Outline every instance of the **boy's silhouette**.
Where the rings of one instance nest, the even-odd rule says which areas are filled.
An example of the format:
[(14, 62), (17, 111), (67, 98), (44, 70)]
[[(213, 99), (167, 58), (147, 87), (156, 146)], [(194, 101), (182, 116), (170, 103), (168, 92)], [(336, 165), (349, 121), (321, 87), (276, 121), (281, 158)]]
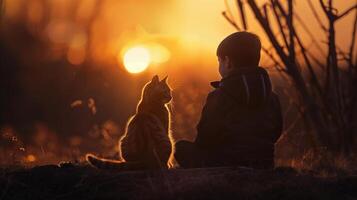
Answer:
[(180, 141), (175, 144), (175, 158), (181, 167), (195, 167), (226, 166), (239, 165), (258, 168), (270, 168), (274, 166), (274, 144), (282, 133), (282, 121), (281, 110), (278, 96), (273, 92), (270, 80), (266, 70), (258, 66), (260, 58), (261, 43), (258, 37), (254, 34), (247, 32), (236, 32), (225, 38), (219, 45), (217, 49), (217, 53), (219, 64), (219, 72), (222, 77), (221, 81), (213, 82), (211, 84), (215, 89), (209, 93), (199, 122), (197, 126), (197, 138), (193, 143), (186, 141)]

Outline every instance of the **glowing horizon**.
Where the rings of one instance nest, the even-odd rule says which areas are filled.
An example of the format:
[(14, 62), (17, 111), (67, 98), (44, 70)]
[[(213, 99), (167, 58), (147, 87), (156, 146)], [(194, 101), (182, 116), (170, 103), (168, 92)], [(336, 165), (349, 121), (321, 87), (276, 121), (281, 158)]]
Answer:
[[(229, 34), (237, 31), (220, 13), (228, 10), (224, 0), (208, 2), (204, 0), (172, 0), (168, 1), (160, 0), (138, 2), (109, 0), (97, 1), (92, 0), (84, 1), (71, 1), (67, 0), (59, 1), (53, 1), (49, 4), (44, 4), (36, 0), (23, 1), (17, 0), (5, 0), (4, 20), (12, 22), (20, 21), (26, 24), (29, 29), (43, 39), (49, 39), (50, 44), (57, 48), (62, 44), (68, 61), (74, 65), (81, 65), (88, 57), (102, 66), (102, 62), (106, 64), (116, 57), (126, 44), (137, 42), (153, 42), (165, 45), (163, 60), (168, 61), (167, 57), (175, 58), (175, 62), (169, 65), (176, 67), (189, 63), (193, 64), (200, 63), (211, 66), (216, 64), (215, 50), (220, 41)], [(319, 27), (313, 15), (305, 1), (296, 1), (295, 8), (303, 21), (310, 21), (306, 25), (317, 38), (321, 38), (320, 44), (324, 46), (325, 34)], [(344, 33), (350, 33), (352, 28), (352, 15), (347, 17), (343, 21), (336, 23), (336, 30), (344, 30), (336, 32), (336, 40), (342, 50), (349, 50), (350, 36), (346, 37)], [(257, 34), (266, 48), (270, 48), (270, 43), (261, 29), (251, 11), (247, 6), (248, 30)], [(341, 12), (353, 4), (354, 0), (346, 0), (342, 1), (335, 1), (335, 7)], [(307, 46), (312, 42), (302, 29), (299, 21), (295, 20), (296, 28)], [(239, 21), (239, 16), (235, 6), (235, 1), (226, 1), (230, 8), (232, 18)], [(271, 59), (263, 54), (261, 64), (266, 65), (272, 64)], [(315, 46), (308, 46), (317, 57), (327, 52), (318, 51)], [(320, 8), (316, 10), (324, 23), (327, 23)], [(156, 56), (152, 54), (152, 62), (161, 63), (166, 61), (155, 62)], [(57, 54), (61, 51), (55, 51), (53, 57), (62, 57)], [(151, 10), (154, 14), (147, 16), (147, 10)], [(318, 8), (318, 1), (311, 1)], [(51, 9), (50, 13), (43, 12)], [(273, 22), (271, 26), (277, 26)], [(263, 4), (265, 0), (258, 3)]]

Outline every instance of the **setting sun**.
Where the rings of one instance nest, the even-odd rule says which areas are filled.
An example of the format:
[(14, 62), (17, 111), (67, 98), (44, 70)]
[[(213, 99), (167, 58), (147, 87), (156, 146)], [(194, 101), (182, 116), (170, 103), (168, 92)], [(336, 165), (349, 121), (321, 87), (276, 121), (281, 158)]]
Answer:
[(147, 48), (139, 46), (135, 47), (133, 47), (127, 50), (124, 55), (123, 59), (124, 65), (127, 71), (131, 73), (139, 73), (143, 71), (147, 68), (151, 61), (151, 59), (149, 51)]

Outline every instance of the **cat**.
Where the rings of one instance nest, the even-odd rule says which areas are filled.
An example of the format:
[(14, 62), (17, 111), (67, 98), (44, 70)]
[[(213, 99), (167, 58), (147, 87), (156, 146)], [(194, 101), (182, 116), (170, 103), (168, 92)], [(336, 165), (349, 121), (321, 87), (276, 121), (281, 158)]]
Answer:
[(97, 157), (91, 154), (86, 154), (86, 160), (93, 166), (97, 168), (104, 169), (130, 170), (143, 169), (168, 169), (168, 161), (172, 151), (172, 145), (171, 138), (169, 134), (170, 128), (170, 113), (168, 106), (172, 98), (170, 87), (167, 82), (167, 77), (160, 81), (158, 76), (156, 74), (150, 82), (149, 82), (143, 87), (141, 99), (137, 105), (136, 114), (129, 119), (126, 128), (125, 134), (119, 141), (119, 147), (121, 150), (121, 156), (125, 161), (110, 160)]

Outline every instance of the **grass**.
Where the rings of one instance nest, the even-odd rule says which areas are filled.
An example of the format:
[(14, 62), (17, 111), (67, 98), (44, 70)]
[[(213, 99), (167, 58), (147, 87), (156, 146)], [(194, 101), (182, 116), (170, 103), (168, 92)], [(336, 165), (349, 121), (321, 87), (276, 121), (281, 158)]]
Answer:
[(168, 199), (271, 199), (357, 199), (357, 176), (351, 175), (347, 176), (319, 177), (311, 173), (298, 173), (292, 170), (256, 170), (240, 167), (211, 168), (197, 169), (176, 169), (164, 171), (140, 171), (118, 172), (97, 170), (86, 165), (59, 167), (55, 165), (47, 165), (28, 169), (22, 168), (9, 168), (1, 170), (0, 185), (0, 200), (5, 199), (47, 199)]

